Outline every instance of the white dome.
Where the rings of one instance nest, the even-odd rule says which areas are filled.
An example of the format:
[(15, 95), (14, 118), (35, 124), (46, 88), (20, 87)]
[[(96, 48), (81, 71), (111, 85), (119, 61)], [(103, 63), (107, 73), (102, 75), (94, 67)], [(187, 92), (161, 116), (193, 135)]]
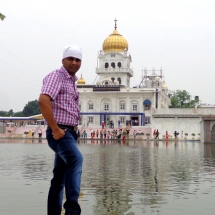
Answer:
[(158, 77), (155, 77), (155, 81), (158, 82), (160, 81), (160, 77), (156, 76)]

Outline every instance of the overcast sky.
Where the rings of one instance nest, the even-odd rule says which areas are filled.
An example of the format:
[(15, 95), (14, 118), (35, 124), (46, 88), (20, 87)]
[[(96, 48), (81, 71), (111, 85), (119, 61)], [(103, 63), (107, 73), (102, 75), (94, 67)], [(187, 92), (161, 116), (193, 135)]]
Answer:
[(61, 67), (62, 52), (64, 47), (71, 44), (76, 44), (81, 46), (83, 50), (82, 68), (76, 73), (79, 78), (81, 74), (88, 84), (92, 84), (96, 77), (95, 68), (97, 64), (97, 52), (102, 49), (102, 42), (114, 31), (114, 19), (117, 18), (118, 31), (127, 39), (132, 60), (131, 66), (134, 72), (134, 76), (131, 80), (131, 87), (140, 83), (143, 68), (150, 70), (163, 68), (166, 82), (170, 90), (187, 90), (193, 97), (198, 95), (203, 103), (215, 104), (215, 0), (209, 0), (95, 0), (80, 0), (76, 1), (70, 0), (1, 0), (0, 7), (0, 12), (7, 17), (0, 23), (0, 110), (22, 111), (23, 107), (30, 101), (38, 99), (43, 79), (49, 72)]

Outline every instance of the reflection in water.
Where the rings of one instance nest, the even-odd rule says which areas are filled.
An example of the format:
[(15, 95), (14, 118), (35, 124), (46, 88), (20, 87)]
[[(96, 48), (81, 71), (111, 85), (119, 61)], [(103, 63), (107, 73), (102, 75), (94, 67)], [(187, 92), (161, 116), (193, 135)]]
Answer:
[(204, 146), (205, 151), (204, 149), (205, 152), (205, 158), (215, 158), (215, 144), (211, 144), (205, 143)]
[[(152, 212), (159, 209), (164, 204), (168, 204), (167, 195), (171, 195), (175, 198), (182, 198), (186, 192), (190, 194), (196, 194), (195, 186), (190, 191), (189, 187), (193, 182), (199, 172), (201, 172), (203, 155), (202, 144), (198, 143), (192, 143), (188, 145), (188, 143), (170, 142), (154, 141), (156, 142), (142, 142), (138, 141), (122, 143), (124, 142), (113, 141), (108, 145), (101, 147), (106, 144), (101, 140), (99, 148), (94, 141), (87, 143), (89, 147), (89, 152), (84, 156), (85, 160), (85, 164), (83, 172), (83, 184), (82, 189), (85, 194), (90, 189), (87, 198), (91, 195), (95, 197), (96, 201), (94, 207), (94, 214), (108, 214), (112, 212), (118, 214), (126, 214), (128, 211), (136, 214), (138, 210), (136, 206), (139, 205), (140, 213), (145, 212)], [(90, 153), (92, 146), (89, 144), (94, 144), (93, 152)], [(84, 196), (83, 200), (87, 201)]]
[[(111, 141), (105, 140), (80, 140), (78, 145), (84, 157), (81, 192), (79, 200), (82, 208), (83, 214), (94, 215), (112, 215), (155, 214), (163, 214), (167, 215), (171, 214), (181, 214), (184, 209), (190, 212), (185, 214), (203, 214), (202, 209), (204, 205), (205, 214), (213, 214), (213, 200), (215, 197), (215, 181), (214, 177), (215, 171), (215, 145), (190, 142), (184, 142), (142, 141), (138, 140), (132, 141), (121, 141), (115, 140)], [(21, 182), (27, 186), (35, 184), (36, 189), (40, 188), (41, 183), (45, 183), (46, 190), (43, 187), (43, 192), (38, 193), (37, 199), (41, 199), (41, 196), (47, 197), (48, 187), (49, 181), (52, 176), (53, 160), (54, 155), (44, 139), (35, 139), (16, 140), (9, 140), (5, 143), (0, 143), (0, 155), (1, 159), (0, 168), (0, 190), (3, 190), (0, 194), (1, 199), (9, 199), (14, 202), (13, 196), (8, 196), (12, 192), (4, 192), (4, 188), (11, 189), (7, 183), (13, 179), (13, 173), (21, 172), (21, 177), (16, 177), (16, 183)], [(4, 200), (0, 205), (5, 215), (13, 214), (4, 207)], [(29, 214), (38, 214), (39, 207), (33, 212), (29, 209)], [(46, 207), (46, 201), (42, 201), (41, 210)], [(20, 206), (23, 207), (28, 207), (28, 203)], [(25, 202), (24, 197), (18, 197), (23, 198), (22, 202)], [(27, 196), (32, 196), (29, 192)]]

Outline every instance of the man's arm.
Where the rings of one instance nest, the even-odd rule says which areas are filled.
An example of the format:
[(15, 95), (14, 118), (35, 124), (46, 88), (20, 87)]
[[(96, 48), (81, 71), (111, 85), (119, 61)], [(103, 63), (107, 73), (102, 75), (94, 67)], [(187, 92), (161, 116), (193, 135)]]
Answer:
[(43, 116), (52, 130), (53, 138), (57, 140), (61, 138), (65, 135), (65, 131), (59, 128), (54, 118), (51, 102), (51, 97), (45, 94), (41, 94), (39, 98), (39, 104), (41, 112)]

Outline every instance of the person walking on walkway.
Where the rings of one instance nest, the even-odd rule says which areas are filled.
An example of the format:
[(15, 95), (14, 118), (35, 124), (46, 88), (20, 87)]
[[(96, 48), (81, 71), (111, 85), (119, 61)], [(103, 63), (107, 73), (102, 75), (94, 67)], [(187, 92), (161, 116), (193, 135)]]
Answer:
[(136, 133), (137, 133), (135, 129), (133, 132), (134, 139), (136, 139)]
[(130, 131), (127, 127), (126, 132), (126, 138), (129, 139), (129, 133)]
[(154, 139), (156, 139), (156, 134), (157, 132), (155, 128), (153, 133)]
[(44, 78), (41, 93), (39, 99), (39, 104), (42, 114), (45, 119), (47, 125), (46, 136), (49, 146), (55, 153), (55, 157), (53, 173), (53, 178), (52, 178), (48, 196), (48, 215), (61, 215), (64, 187), (65, 187), (66, 200), (64, 204), (65, 211), (65, 215), (81, 215), (81, 209), (78, 203), (78, 199), (80, 191), (83, 157), (77, 146), (77, 127), (80, 116), (79, 101), (79, 95), (77, 91), (77, 87), (75, 83), (78, 79), (75, 74), (79, 69), (81, 65), (82, 55), (82, 50), (77, 46), (72, 45), (64, 49), (62, 61), (63, 66), (60, 68), (50, 73)]
[(174, 133), (175, 138), (177, 138), (177, 137), (179, 133), (176, 131)]
[(43, 137), (42, 136), (42, 130), (40, 128), (38, 131), (39, 138)]
[(166, 131), (166, 139), (168, 139), (168, 135), (169, 137), (168, 132), (168, 131)]
[(95, 138), (95, 130), (92, 130), (92, 138)]
[(156, 135), (155, 139), (159, 139), (159, 134), (160, 134), (158, 130), (157, 128)]
[(101, 128), (100, 133), (100, 139), (103, 139), (103, 130)]
[(105, 128), (103, 132), (104, 136), (104, 139), (106, 139), (106, 133), (107, 133)]
[(110, 139), (110, 131), (108, 131), (107, 136), (108, 139)]
[(181, 140), (185, 139), (184, 138), (184, 135), (182, 130), (181, 135)]
[(84, 130), (82, 134), (83, 139), (84, 138), (87, 138), (87, 134), (85, 130)]
[(112, 119), (110, 122), (110, 128), (112, 128)]

